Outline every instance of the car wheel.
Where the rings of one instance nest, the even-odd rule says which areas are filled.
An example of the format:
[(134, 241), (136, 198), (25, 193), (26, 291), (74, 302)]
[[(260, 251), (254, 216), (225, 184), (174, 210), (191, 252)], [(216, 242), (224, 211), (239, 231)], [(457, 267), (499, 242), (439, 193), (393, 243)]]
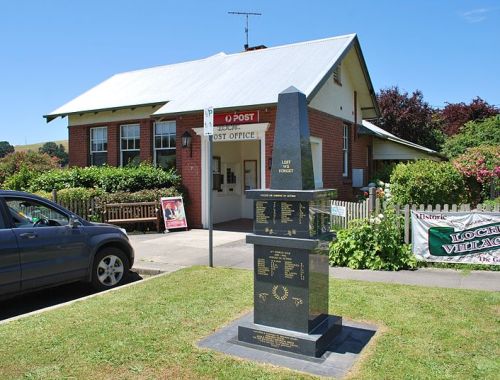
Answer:
[(125, 283), (129, 275), (130, 265), (127, 257), (119, 248), (108, 247), (110, 248), (105, 248), (98, 252), (94, 261), (91, 280), (92, 286), (97, 290), (104, 290), (119, 286)]

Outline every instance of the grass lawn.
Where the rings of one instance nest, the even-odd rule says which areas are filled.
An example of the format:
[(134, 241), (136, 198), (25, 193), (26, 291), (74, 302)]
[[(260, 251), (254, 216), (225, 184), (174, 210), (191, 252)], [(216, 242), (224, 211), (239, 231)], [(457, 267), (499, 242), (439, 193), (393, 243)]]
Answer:
[[(63, 378), (108, 379), (136, 378), (141, 379), (213, 378), (234, 379), (270, 379), (311, 378), (291, 371), (256, 364), (196, 348), (195, 342), (252, 308), (252, 275), (249, 271), (195, 267), (59, 309), (6, 324), (0, 326), (0, 379), (52, 379)], [(362, 379), (497, 379), (500, 372), (499, 349), (500, 293), (494, 292), (456, 290), (333, 280), (331, 284), (330, 311), (348, 318), (373, 322), (383, 326), (383, 330), (350, 377)]]

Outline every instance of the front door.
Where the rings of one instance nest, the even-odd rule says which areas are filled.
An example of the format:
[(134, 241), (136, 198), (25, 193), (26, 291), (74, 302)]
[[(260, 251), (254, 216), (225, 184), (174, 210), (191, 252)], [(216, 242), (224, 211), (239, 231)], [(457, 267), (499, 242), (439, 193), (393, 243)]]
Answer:
[(5, 201), (15, 226), (13, 230), (18, 242), (22, 274), (21, 279), (21, 290), (84, 278), (88, 272), (89, 258), (84, 227), (69, 227), (69, 216), (46, 204), (29, 198), (15, 197), (6, 197)]
[(0, 205), (0, 296), (10, 293), (18, 292), (20, 288), (21, 272), (19, 255), (17, 242), (15, 234), (7, 223), (2, 213), (1, 204)]

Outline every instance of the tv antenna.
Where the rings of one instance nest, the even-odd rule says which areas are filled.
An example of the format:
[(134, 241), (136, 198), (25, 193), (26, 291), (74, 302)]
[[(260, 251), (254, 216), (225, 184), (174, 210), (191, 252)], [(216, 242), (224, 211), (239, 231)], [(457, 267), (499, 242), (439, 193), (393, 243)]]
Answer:
[(247, 50), (249, 46), (249, 41), (248, 37), (249, 31), (249, 16), (259, 16), (263, 15), (261, 13), (249, 12), (237, 12), (231, 11), (227, 13), (229, 14), (236, 15), (245, 15), (246, 17), (246, 25), (245, 29), (246, 39), (246, 43), (244, 46), (245, 50)]

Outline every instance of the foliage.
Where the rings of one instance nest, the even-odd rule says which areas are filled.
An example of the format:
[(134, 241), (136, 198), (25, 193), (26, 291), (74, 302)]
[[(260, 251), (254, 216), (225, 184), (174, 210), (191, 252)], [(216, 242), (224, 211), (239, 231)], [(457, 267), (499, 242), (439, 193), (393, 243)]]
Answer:
[(469, 148), (476, 147), (482, 145), (500, 145), (500, 116), (494, 116), (481, 121), (471, 121), (466, 123), (459, 133), (447, 139), (443, 146), (442, 152), (449, 158), (454, 158), (464, 153)]
[(5, 141), (0, 141), (0, 158), (2, 158), (6, 156), (6, 155), (14, 152), (14, 146), (12, 146), (9, 142)]
[(353, 269), (396, 270), (412, 268), (416, 267), (416, 260), (409, 245), (403, 243), (403, 232), (402, 228), (403, 222), (401, 217), (396, 215), (393, 209), (387, 208), (384, 213), (372, 218), (355, 220), (350, 224), (348, 228), (337, 233), (337, 239), (330, 244), (330, 264), (333, 266), (346, 266)]
[(52, 157), (56, 157), (61, 165), (62, 166), (66, 166), (68, 163), (69, 158), (64, 146), (62, 144), (58, 144), (54, 142), (46, 142), (39, 148), (39, 152), (41, 153), (45, 153)]
[(463, 102), (459, 103), (448, 103), (439, 114), (442, 124), (442, 130), (446, 135), (451, 136), (459, 133), (461, 128), (469, 121), (481, 120), (499, 114), (500, 110), (493, 105), (491, 105), (479, 97), (475, 97), (469, 104)]
[(468, 180), (469, 188), (479, 188), (480, 194), (475, 194), (475, 198), (479, 201), (481, 195), (483, 199), (488, 198), (491, 186), (499, 184), (500, 172), (500, 145), (492, 146), (483, 145), (475, 148), (470, 148), (463, 154), (457, 157), (453, 162), (454, 167)]
[[(52, 158), (46, 154), (43, 154), (29, 151), (17, 152), (11, 153), (0, 159), (0, 185), (8, 178), (16, 173), (19, 173), (23, 167), (34, 176), (38, 173), (50, 170), (59, 167), (56, 159)], [(26, 172), (22, 175), (26, 178)]]
[(487, 199), (483, 201), (483, 204), (486, 205), (494, 207), (495, 206), (500, 206), (500, 197), (498, 197), (494, 199)]
[(421, 160), (411, 163), (399, 163), (394, 170), (391, 176), (391, 191), (394, 203), (403, 205), (406, 204), (460, 204), (470, 202), (470, 193), (462, 176), (452, 164), (447, 162), (438, 162), (427, 160)]
[(35, 176), (30, 182), (29, 186), (22, 188), (12, 188), (18, 190), (26, 190), (34, 192), (39, 191), (50, 191), (53, 189), (60, 190), (66, 188), (73, 188), (77, 187), (90, 188), (97, 188), (107, 192), (133, 192), (145, 189), (149, 189), (175, 187), (179, 187), (180, 183), (180, 177), (173, 171), (167, 171), (144, 163), (136, 167), (130, 167), (120, 168), (104, 166), (100, 167), (73, 168), (53, 170)]
[(414, 91), (411, 96), (405, 91), (401, 92), (397, 86), (381, 90), (377, 97), (381, 112), (381, 116), (378, 122), (378, 126), (399, 137), (435, 150), (438, 150), (443, 141), (442, 134), (433, 118), (434, 110), (428, 103), (424, 101), (422, 92), (418, 90)]
[(393, 163), (386, 164), (376, 171), (373, 175), (371, 182), (376, 182), (380, 181), (385, 182), (389, 182), (390, 180), (390, 176), (396, 165), (396, 163), (392, 162)]

